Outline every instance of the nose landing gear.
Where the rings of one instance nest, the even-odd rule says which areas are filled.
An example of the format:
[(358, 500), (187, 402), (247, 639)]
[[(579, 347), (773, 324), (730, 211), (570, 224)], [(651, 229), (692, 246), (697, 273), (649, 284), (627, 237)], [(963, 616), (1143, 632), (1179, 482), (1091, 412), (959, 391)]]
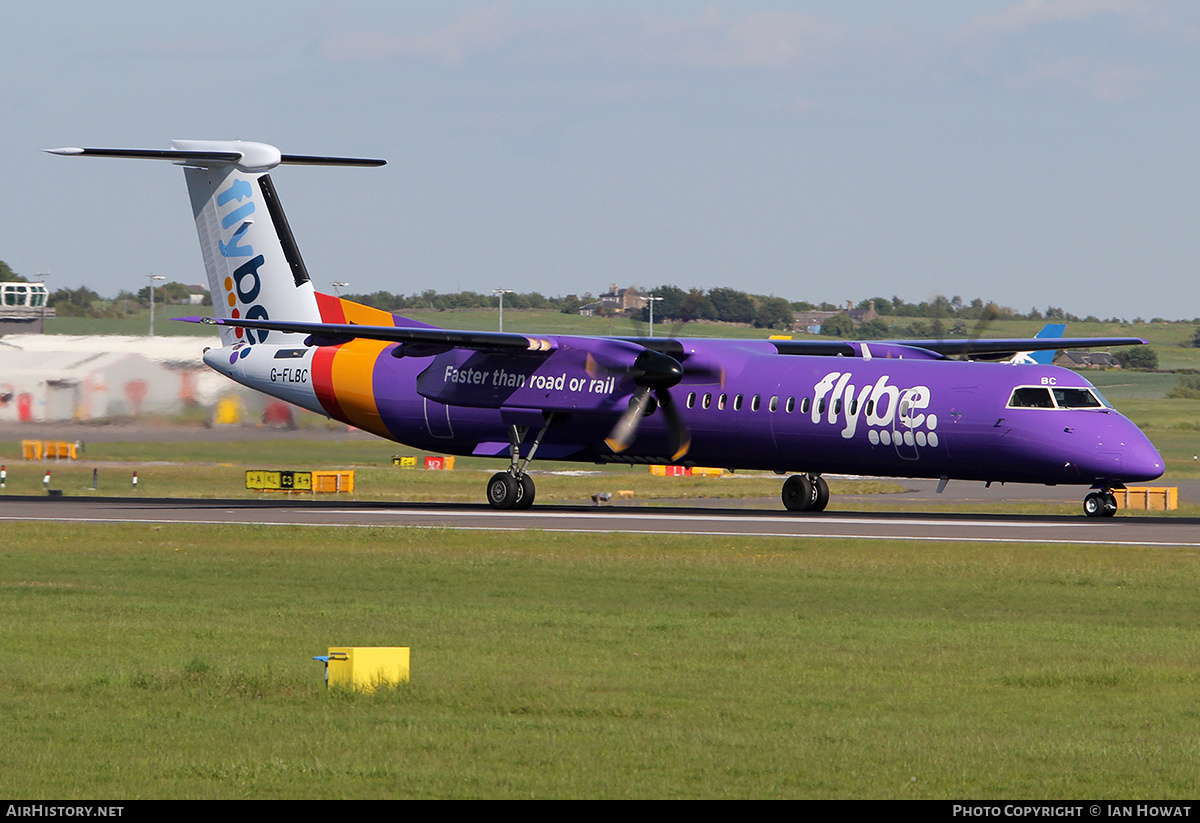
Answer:
[(1115, 515), (1117, 508), (1116, 499), (1108, 488), (1098, 491), (1094, 491), (1085, 496), (1083, 503), (1084, 512), (1087, 517), (1111, 517)]

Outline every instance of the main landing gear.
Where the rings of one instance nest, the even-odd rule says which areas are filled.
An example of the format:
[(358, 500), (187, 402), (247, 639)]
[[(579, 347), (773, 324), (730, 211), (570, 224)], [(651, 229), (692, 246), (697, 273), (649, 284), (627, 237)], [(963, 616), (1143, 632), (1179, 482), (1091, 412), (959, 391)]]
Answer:
[(1099, 491), (1094, 491), (1085, 496), (1083, 504), (1084, 512), (1088, 517), (1113, 517), (1117, 510), (1116, 498), (1107, 487)]
[(487, 487), (487, 495), (488, 503), (493, 507), (499, 509), (526, 509), (532, 506), (535, 496), (535, 486), (528, 474), (522, 473), (519, 478), (508, 471), (496, 473), (489, 481)]
[(785, 481), (782, 490), (782, 500), (786, 509), (793, 512), (810, 511), (819, 512), (825, 509), (829, 500), (829, 488), (825, 480), (819, 475), (793, 475)]
[(554, 416), (551, 412), (536, 436), (526, 457), (522, 458), (520, 454), (520, 444), (529, 428), (513, 425), (509, 427), (510, 451), (510, 465), (507, 470), (493, 475), (487, 485), (487, 502), (495, 509), (529, 509), (535, 500), (535, 485), (526, 470), (552, 421)]

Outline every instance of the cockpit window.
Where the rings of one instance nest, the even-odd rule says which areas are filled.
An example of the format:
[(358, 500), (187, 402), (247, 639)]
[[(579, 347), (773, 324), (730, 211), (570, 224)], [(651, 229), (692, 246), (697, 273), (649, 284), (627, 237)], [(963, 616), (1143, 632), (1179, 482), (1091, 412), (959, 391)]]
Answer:
[(1008, 408), (1049, 408), (1070, 409), (1101, 408), (1110, 407), (1093, 389), (1078, 387), (1059, 387), (1027, 386), (1015, 388), (1008, 403)]
[(1014, 408), (1054, 408), (1054, 402), (1048, 389), (1044, 387), (1019, 387), (1014, 390), (1007, 406)]
[(1087, 388), (1077, 388), (1055, 387), (1052, 391), (1057, 405), (1061, 408), (1101, 408), (1101, 403)]

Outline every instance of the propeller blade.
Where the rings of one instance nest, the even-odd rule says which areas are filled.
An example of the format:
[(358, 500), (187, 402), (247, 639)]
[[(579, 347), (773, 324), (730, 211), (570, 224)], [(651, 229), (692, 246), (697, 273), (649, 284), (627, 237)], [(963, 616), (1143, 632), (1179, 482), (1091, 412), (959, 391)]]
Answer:
[(675, 461), (680, 459), (687, 454), (690, 449), (691, 441), (690, 434), (680, 416), (677, 408), (668, 391), (655, 392), (659, 405), (663, 411), (667, 421), (670, 433), (670, 447), (672, 451), (671, 460)]
[(622, 415), (605, 442), (613, 451), (619, 453), (627, 449), (633, 442), (638, 426), (651, 399), (651, 390), (643, 385), (636, 390), (628, 408)]

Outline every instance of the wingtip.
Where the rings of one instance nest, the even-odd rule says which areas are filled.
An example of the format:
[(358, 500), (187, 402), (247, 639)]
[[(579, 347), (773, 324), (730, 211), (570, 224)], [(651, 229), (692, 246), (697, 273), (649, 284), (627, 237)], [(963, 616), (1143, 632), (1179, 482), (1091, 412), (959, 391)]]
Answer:
[(59, 155), (80, 155), (84, 153), (84, 149), (77, 147), (59, 147), (61, 148), (43, 149), (44, 152)]

